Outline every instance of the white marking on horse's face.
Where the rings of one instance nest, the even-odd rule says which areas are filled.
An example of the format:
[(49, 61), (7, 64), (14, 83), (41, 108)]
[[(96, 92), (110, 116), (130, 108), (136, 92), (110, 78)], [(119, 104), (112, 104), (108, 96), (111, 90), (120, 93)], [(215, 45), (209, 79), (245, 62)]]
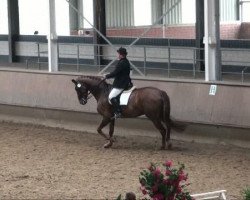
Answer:
[(82, 85), (79, 83), (77, 85), (78, 88), (81, 88)]

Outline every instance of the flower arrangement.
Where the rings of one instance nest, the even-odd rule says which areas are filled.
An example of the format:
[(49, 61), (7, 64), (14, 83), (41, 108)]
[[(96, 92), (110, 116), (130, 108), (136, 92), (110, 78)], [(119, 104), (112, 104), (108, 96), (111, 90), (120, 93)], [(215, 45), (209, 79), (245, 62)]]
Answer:
[(143, 194), (146, 198), (150, 197), (150, 199), (157, 200), (194, 200), (194, 198), (190, 196), (190, 193), (186, 191), (186, 187), (190, 184), (184, 183), (187, 181), (188, 175), (184, 173), (184, 168), (185, 168), (184, 164), (179, 164), (179, 167), (176, 169), (172, 167), (173, 165), (172, 161), (166, 161), (163, 165), (165, 168), (165, 173), (163, 174), (160, 169), (160, 168), (155, 165), (157, 164), (151, 163), (148, 169), (144, 170), (140, 173), (139, 179), (141, 186), (140, 188)]
[(250, 187), (249, 187), (243, 190), (243, 199), (246, 200), (250, 200)]

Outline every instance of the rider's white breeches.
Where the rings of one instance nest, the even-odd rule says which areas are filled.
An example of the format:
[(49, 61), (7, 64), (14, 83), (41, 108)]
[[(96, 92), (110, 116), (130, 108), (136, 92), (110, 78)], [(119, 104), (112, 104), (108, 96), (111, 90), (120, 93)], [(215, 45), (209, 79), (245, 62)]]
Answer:
[(109, 101), (113, 98), (118, 96), (118, 95), (122, 93), (123, 89), (113, 88), (110, 93), (109, 96)]

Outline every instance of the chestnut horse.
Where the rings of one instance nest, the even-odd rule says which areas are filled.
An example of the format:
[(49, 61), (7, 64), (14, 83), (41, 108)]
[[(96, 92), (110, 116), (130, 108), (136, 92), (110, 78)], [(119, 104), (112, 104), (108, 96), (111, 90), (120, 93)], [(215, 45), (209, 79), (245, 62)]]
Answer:
[[(144, 115), (153, 122), (154, 126), (158, 129), (162, 136), (162, 144), (161, 149), (166, 149), (166, 140), (167, 142), (167, 147), (171, 149), (170, 136), (171, 127), (175, 128), (178, 131), (183, 131), (185, 126), (179, 125), (170, 119), (170, 101), (168, 96), (166, 92), (153, 87), (146, 87), (133, 90), (129, 98), (128, 106), (123, 107), (122, 112), (122, 117), (127, 118), (131, 118), (140, 116)], [(95, 98), (97, 102), (97, 112), (103, 116), (102, 121), (97, 130), (102, 136), (109, 140), (109, 142), (103, 146), (107, 148), (111, 147), (114, 141), (113, 138), (115, 119), (113, 119), (113, 109), (108, 100), (108, 96), (112, 86), (105, 81), (98, 77), (92, 76), (81, 76), (74, 80), (71, 81), (75, 84), (75, 88), (78, 98), (80, 104), (85, 105), (92, 94)], [(103, 128), (109, 124), (109, 137), (106, 136), (102, 131)], [(165, 123), (166, 129), (164, 126)]]

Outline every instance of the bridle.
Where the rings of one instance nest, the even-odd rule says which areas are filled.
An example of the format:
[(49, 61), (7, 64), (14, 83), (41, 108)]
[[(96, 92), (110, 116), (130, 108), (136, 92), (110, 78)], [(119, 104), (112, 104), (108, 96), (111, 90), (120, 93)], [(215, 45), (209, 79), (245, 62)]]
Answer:
[(93, 97), (92, 93), (89, 91), (88, 91), (86, 100), (87, 99), (88, 100)]
[[(88, 100), (93, 97), (93, 95), (88, 89), (88, 91), (87, 95), (86, 100)], [(97, 85), (97, 86), (94, 87), (99, 87), (101, 83), (105, 81), (107, 79), (105, 78), (100, 81), (99, 82)]]

